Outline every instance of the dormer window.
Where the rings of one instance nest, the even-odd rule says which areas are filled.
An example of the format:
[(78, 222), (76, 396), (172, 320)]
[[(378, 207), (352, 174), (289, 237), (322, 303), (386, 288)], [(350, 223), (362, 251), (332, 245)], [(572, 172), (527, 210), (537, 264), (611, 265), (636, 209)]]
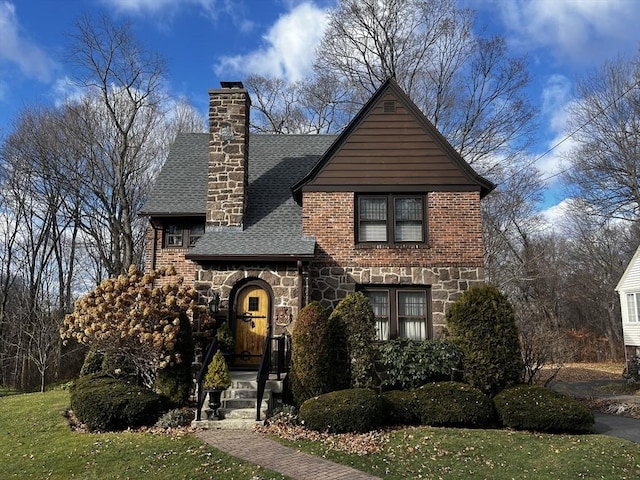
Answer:
[(192, 224), (167, 224), (164, 228), (164, 240), (163, 244), (165, 248), (182, 248), (195, 246), (197, 240), (203, 236), (205, 228), (204, 223)]
[(424, 195), (359, 195), (356, 200), (356, 216), (357, 222), (356, 243), (363, 244), (391, 244), (424, 243), (426, 236), (426, 220)]

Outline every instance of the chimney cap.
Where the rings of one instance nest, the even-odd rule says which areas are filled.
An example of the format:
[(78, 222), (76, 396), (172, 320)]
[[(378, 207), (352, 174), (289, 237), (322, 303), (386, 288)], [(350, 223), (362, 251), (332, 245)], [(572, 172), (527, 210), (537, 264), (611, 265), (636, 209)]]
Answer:
[(244, 89), (244, 84), (240, 81), (221, 81), (220, 84), (223, 89)]

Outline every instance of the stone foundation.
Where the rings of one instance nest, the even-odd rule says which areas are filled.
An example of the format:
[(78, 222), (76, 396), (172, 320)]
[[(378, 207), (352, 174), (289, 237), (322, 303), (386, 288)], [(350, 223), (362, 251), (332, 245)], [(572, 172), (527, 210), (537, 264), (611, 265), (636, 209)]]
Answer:
[(484, 283), (483, 269), (479, 267), (368, 267), (322, 267), (311, 271), (310, 277), (311, 293), (311, 300), (320, 302), (325, 308), (333, 309), (342, 298), (348, 293), (356, 291), (358, 284), (373, 285), (406, 285), (430, 287), (432, 303), (431, 308), (434, 339), (440, 337), (446, 324), (446, 313), (451, 304), (455, 302), (461, 294), (472, 286)]

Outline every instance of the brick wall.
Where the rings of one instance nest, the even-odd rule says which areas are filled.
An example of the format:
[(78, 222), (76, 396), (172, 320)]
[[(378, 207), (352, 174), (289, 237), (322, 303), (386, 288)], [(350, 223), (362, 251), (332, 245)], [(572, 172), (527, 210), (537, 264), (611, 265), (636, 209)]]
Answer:
[[(163, 228), (155, 229), (155, 253), (154, 252), (154, 228), (148, 224), (146, 232), (145, 261), (145, 270), (158, 269), (173, 266), (176, 270), (178, 276), (184, 277), (186, 284), (191, 284), (195, 279), (196, 265), (192, 260), (185, 259), (185, 255), (189, 250), (185, 248), (163, 248)], [(155, 256), (155, 263), (153, 258)]]
[(319, 251), (318, 265), (385, 266), (405, 266), (438, 267), (442, 266), (483, 267), (482, 233), (479, 192), (433, 192), (428, 194), (428, 221), (428, 241), (426, 245), (400, 247), (394, 246), (356, 247), (354, 233), (354, 206), (355, 194), (351, 192), (305, 192), (303, 199), (303, 223), (304, 233), (316, 238)]

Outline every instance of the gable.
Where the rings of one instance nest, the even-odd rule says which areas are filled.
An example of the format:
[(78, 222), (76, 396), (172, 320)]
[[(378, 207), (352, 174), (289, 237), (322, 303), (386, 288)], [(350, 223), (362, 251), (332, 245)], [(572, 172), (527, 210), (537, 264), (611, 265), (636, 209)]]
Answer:
[(639, 246), (622, 276), (615, 290), (619, 292), (634, 291), (640, 291), (640, 246)]
[(425, 117), (393, 80), (389, 79), (374, 95), (307, 177), (295, 189), (299, 191), (435, 191), (481, 191), (483, 196), (495, 187), (492, 183), (476, 174), (473, 170)]

